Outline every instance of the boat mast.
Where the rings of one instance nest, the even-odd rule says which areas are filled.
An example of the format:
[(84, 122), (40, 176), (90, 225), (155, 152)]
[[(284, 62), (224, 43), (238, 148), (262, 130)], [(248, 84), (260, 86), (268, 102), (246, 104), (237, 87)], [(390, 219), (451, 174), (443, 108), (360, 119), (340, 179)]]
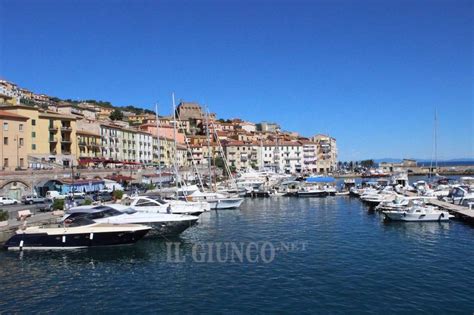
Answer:
[(212, 189), (212, 171), (211, 158), (210, 143), (209, 124), (209, 111), (206, 105), (206, 132), (207, 142), (208, 160), (208, 166), (209, 178), (209, 182)]
[(434, 172), (433, 165), (433, 161), (434, 159), (435, 166), (434, 166), (437, 172), (438, 165), (437, 156), (437, 111), (435, 107), (434, 119), (433, 134), (433, 147), (432, 156), (430, 164), (430, 168), (429, 177), (431, 177), (434, 175), (432, 174), (433, 172), (436, 176), (436, 172)]
[(435, 158), (435, 164), (436, 174), (438, 171), (438, 165), (437, 148), (437, 110), (435, 107), (434, 129), (434, 140)]
[(173, 127), (174, 147), (174, 169), (176, 178), (175, 181), (175, 185), (177, 189), (179, 188), (178, 186), (179, 176), (177, 164), (177, 149), (176, 130), (176, 126), (177, 122), (176, 117), (176, 113), (175, 96), (173, 91), (172, 95), (173, 115)]
[(161, 149), (160, 142), (159, 129), (160, 125), (158, 113), (158, 103), (156, 103), (155, 106), (155, 111), (157, 134), (157, 145), (158, 163), (159, 187), (161, 193), (162, 187), (161, 160)]

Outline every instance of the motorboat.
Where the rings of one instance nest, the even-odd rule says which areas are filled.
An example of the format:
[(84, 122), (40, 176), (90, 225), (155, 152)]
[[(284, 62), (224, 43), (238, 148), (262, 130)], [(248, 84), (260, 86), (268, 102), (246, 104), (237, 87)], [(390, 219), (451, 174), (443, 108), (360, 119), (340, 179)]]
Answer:
[(455, 204), (463, 206), (469, 206), (469, 203), (473, 203), (474, 201), (474, 192), (472, 191), (471, 190), (469, 186), (463, 185), (458, 185), (453, 187), (449, 193), (444, 199), (446, 201)]
[(239, 208), (244, 200), (244, 198), (239, 197), (217, 192), (202, 192), (198, 190), (186, 197), (186, 201), (203, 201), (209, 203), (211, 209), (230, 209)]
[(433, 222), (437, 221), (442, 222), (449, 221), (449, 219), (453, 217), (448, 211), (443, 210), (439, 210), (435, 207), (426, 205), (420, 203), (404, 209), (402, 210), (390, 210), (382, 211), (386, 218), (393, 221), (418, 222)]
[(10, 250), (38, 250), (61, 249), (75, 249), (102, 246), (133, 244), (145, 236), (150, 231), (150, 227), (138, 224), (122, 224), (98, 223), (82, 216), (71, 219), (67, 224), (48, 226), (34, 226), (21, 228), (4, 244), (4, 248)]
[(197, 191), (199, 191), (199, 187), (196, 185), (184, 185), (178, 188), (177, 187), (176, 193), (179, 197), (186, 196), (190, 195)]
[(139, 212), (154, 213), (169, 213), (178, 214), (199, 215), (206, 211), (210, 211), (210, 207), (209, 203), (202, 201), (195, 202), (193, 201), (176, 200), (168, 199), (162, 199), (157, 197), (145, 196), (132, 196), (126, 198), (120, 203), (127, 206)]
[(386, 211), (397, 210), (397, 211), (401, 210), (406, 207), (409, 206), (410, 201), (409, 197), (400, 196), (396, 196), (396, 197), (392, 199), (382, 200), (375, 208), (375, 210), (380, 211)]
[(396, 198), (397, 197), (397, 193), (392, 189), (394, 188), (390, 186), (386, 186), (385, 188), (379, 191), (377, 190), (368, 190), (361, 195), (360, 199), (371, 206), (376, 206), (382, 202), (383, 201), (392, 200)]
[(112, 204), (104, 206), (81, 206), (68, 209), (63, 217), (63, 223), (76, 217), (83, 216), (98, 223), (125, 224), (140, 224), (148, 226), (152, 228), (150, 234), (164, 237), (178, 235), (197, 222), (198, 217), (189, 215), (184, 215), (161, 213), (141, 213), (134, 210), (127, 206), (116, 204)]
[(316, 185), (313, 185), (309, 186), (302, 186), (297, 192), (297, 196), (300, 197), (324, 197), (328, 196), (328, 192), (323, 188)]

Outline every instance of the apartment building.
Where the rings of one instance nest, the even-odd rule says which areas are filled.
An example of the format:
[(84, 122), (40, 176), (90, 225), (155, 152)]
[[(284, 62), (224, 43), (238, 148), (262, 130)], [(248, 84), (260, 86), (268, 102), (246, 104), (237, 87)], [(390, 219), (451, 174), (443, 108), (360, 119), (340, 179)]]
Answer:
[[(123, 161), (123, 134), (121, 126), (110, 124), (104, 123), (100, 124), (100, 128), (101, 144), (102, 148), (101, 153), (102, 157), (107, 160), (116, 161)], [(135, 143), (135, 139), (133, 137), (133, 148)]]
[(316, 167), (318, 173), (329, 173), (335, 171), (337, 167), (337, 152), (336, 139), (327, 135), (320, 135), (313, 136), (312, 140), (317, 144), (317, 156)]
[(153, 161), (153, 136), (149, 133), (140, 131), (136, 131), (136, 139), (135, 143), (137, 155), (135, 161), (139, 163), (146, 164), (151, 164)]
[(76, 119), (74, 116), (62, 115), (48, 111), (41, 110), (35, 107), (20, 105), (14, 106), (2, 106), (1, 109), (5, 111), (29, 118), (28, 123), (24, 126), (28, 145), (28, 156), (31, 162), (40, 162), (45, 161), (65, 166), (70, 166), (77, 157)]
[(275, 154), (280, 153), (280, 170), (284, 170), (287, 173), (300, 173), (303, 168), (303, 146), (300, 142), (296, 141), (283, 141), (280, 143), (278, 143), (278, 147), (275, 148)]
[(0, 80), (0, 95), (7, 96), (9, 100), (8, 102), (12, 104), (12, 105), (16, 105), (20, 104), (21, 92), (17, 85), (13, 83), (4, 80)]
[(280, 131), (281, 129), (280, 125), (276, 123), (263, 121), (263, 122), (256, 124), (256, 130), (258, 131), (265, 132), (269, 132), (274, 133)]
[[(77, 137), (78, 149), (78, 154), (79, 164), (87, 165), (91, 164), (94, 160), (97, 161), (97, 159), (101, 157), (101, 138), (100, 134), (88, 131), (78, 130), (76, 132)], [(81, 161), (85, 161), (82, 164)]]
[(28, 153), (29, 138), (27, 137), (26, 126), (29, 119), (28, 117), (6, 111), (0, 110), (0, 143), (1, 147), (0, 154), (0, 161), (1, 169), (4, 170), (11, 171), (17, 169), (23, 169), (28, 167), (28, 161), (27, 157)]
[(134, 162), (138, 163), (141, 162), (137, 159), (138, 155), (138, 149), (139, 149), (137, 144), (138, 140), (137, 133), (135, 130), (121, 127), (121, 131), (117, 133), (119, 138), (118, 141), (121, 142), (121, 155), (119, 161), (130, 162)]
[(307, 173), (314, 173), (318, 171), (317, 168), (317, 144), (314, 142), (307, 140), (300, 140), (300, 144), (301, 142), (303, 146), (303, 171)]

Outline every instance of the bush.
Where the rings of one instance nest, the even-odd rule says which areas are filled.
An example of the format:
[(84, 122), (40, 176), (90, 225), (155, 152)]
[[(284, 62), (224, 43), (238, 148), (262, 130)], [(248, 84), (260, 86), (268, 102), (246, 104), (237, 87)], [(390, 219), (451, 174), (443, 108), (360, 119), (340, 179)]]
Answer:
[(119, 190), (115, 190), (114, 192), (113, 190), (113, 198), (116, 200), (122, 199), (123, 195), (123, 191)]
[(85, 199), (84, 203), (82, 204), (85, 205), (91, 205), (92, 204), (92, 200), (90, 199)]
[(156, 185), (151, 183), (145, 185), (146, 190), (152, 190), (156, 188)]
[(52, 206), (52, 210), (64, 210), (64, 203), (65, 203), (64, 199), (54, 199)]
[(1, 210), (0, 211), (0, 221), (7, 221), (9, 219), (9, 215), (7, 211)]

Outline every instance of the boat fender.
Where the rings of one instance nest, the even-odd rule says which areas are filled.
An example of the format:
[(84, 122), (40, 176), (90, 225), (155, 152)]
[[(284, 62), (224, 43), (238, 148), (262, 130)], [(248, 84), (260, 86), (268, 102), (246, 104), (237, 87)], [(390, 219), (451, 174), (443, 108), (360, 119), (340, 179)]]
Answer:
[(405, 213), (404, 211), (403, 216), (406, 217), (406, 212)]

